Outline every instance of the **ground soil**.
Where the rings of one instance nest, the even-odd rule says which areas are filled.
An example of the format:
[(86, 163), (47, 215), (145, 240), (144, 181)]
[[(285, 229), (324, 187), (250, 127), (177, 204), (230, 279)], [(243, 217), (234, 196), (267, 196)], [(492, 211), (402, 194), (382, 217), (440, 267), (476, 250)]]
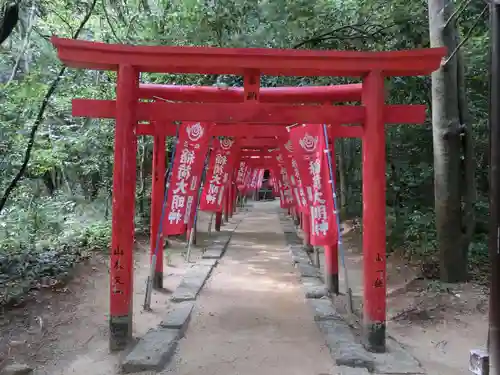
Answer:
[[(180, 344), (179, 353), (171, 367), (164, 373), (193, 374), (203, 373), (212, 374), (283, 374), (333, 374), (327, 369), (331, 363), (309, 311), (305, 309), (296, 279), (283, 252), (275, 251), (284, 245), (277, 217), (264, 213), (262, 218), (247, 218), (248, 225), (259, 226), (261, 233), (242, 224), (234, 240), (234, 251), (228, 253), (197, 301), (197, 309), (186, 337)], [(75, 278), (66, 285), (57, 285), (36, 291), (24, 305), (0, 314), (0, 361), (26, 363), (35, 368), (35, 375), (116, 375), (120, 356), (108, 354), (108, 282), (107, 257), (96, 253), (91, 259), (75, 267)], [(388, 260), (388, 333), (407, 347), (422, 363), (430, 375), (468, 375), (468, 350), (485, 345), (487, 326), (487, 291), (473, 284), (446, 285), (419, 279), (419, 272), (396, 258)], [(153, 312), (143, 313), (142, 306), (149, 259), (147, 241), (139, 240), (135, 249), (134, 336), (139, 337), (159, 323), (168, 303), (169, 293), (155, 292), (152, 301)], [(345, 230), (346, 256), (350, 280), (359, 311), (362, 292), (362, 265), (360, 253), (360, 237), (354, 224)], [(171, 251), (171, 266), (166, 267), (167, 290), (175, 288), (187, 266), (181, 253), (185, 250), (183, 243), (174, 241)], [(200, 220), (199, 230), (207, 228), (208, 218), (205, 214)], [(196, 260), (200, 253), (198, 248), (193, 255)], [(237, 361), (241, 372), (234, 371)], [(269, 203), (270, 210), (277, 204)], [(203, 236), (198, 242), (203, 245)]]
[[(107, 375), (116, 374), (120, 355), (110, 355), (108, 349), (109, 274), (108, 269), (108, 257), (101, 253), (96, 253), (87, 261), (76, 266), (74, 270), (74, 278), (66, 285), (57, 285), (32, 292), (24, 305), (3, 312), (0, 316), (0, 367), (8, 363), (15, 362), (27, 364), (33, 367), (35, 375)], [(142, 307), (146, 283), (149, 272), (149, 244), (147, 239), (138, 238), (135, 245), (134, 268), (134, 337), (140, 337), (162, 320), (170, 294), (177, 286), (188, 265), (183, 255), (186, 250), (185, 241), (173, 239), (169, 241), (170, 247), (167, 251), (170, 257), (170, 264), (165, 267), (164, 273), (165, 291), (153, 293), (151, 305), (153, 312), (144, 312)], [(195, 261), (200, 257), (203, 244), (208, 240), (207, 232), (209, 215), (200, 214), (199, 227), (204, 229), (198, 234), (198, 246), (193, 248), (191, 259)]]
[[(400, 342), (418, 359), (430, 375), (462, 375), (471, 374), (468, 370), (469, 353), (472, 348), (485, 348), (487, 333), (488, 291), (485, 287), (471, 283), (461, 284), (446, 284), (433, 280), (423, 279), (420, 267), (410, 265), (395, 254), (390, 254), (387, 259), (387, 287), (388, 291), (387, 306), (388, 320), (387, 324), (388, 334)], [(345, 259), (348, 270), (350, 286), (353, 290), (355, 308), (357, 316), (361, 316), (363, 288), (362, 281), (362, 240), (359, 226), (352, 222), (346, 222), (344, 226)], [(345, 288), (344, 277), (341, 269), (341, 288)]]

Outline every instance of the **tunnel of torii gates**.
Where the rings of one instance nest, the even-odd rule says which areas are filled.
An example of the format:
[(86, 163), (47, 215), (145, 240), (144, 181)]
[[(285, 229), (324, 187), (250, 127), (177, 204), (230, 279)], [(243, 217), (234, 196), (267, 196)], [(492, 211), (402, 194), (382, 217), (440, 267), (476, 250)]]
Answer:
[[(369, 351), (385, 351), (386, 301), (386, 235), (385, 124), (422, 124), (425, 118), (425, 105), (385, 105), (384, 79), (388, 77), (429, 75), (438, 68), (446, 52), (445, 48), (381, 52), (286, 50), (249, 48), (234, 49), (196, 47), (137, 46), (101, 43), (52, 37), (52, 42), (57, 49), (60, 60), (69, 67), (87, 69), (117, 71), (116, 100), (73, 99), (73, 116), (115, 119), (115, 138), (113, 180), (112, 237), (110, 271), (110, 349), (115, 350), (124, 349), (132, 335), (134, 210), (136, 171), (137, 136), (152, 135), (154, 139), (151, 245), (153, 249), (163, 199), (165, 162), (165, 137), (176, 135), (175, 121), (213, 124), (211, 136), (236, 137), (245, 159), (267, 169), (265, 151), (283, 145), (287, 139), (287, 126), (294, 124), (329, 124), (328, 138), (354, 137), (362, 139), (363, 249), (364, 295), (363, 312), (364, 343)], [(243, 88), (222, 89), (211, 87), (194, 87), (139, 84), (140, 72), (184, 74), (228, 74), (244, 76)], [(260, 75), (289, 76), (348, 76), (362, 78), (362, 84), (324, 87), (260, 88)], [(336, 270), (335, 243), (325, 247), (329, 288), (333, 286)], [(228, 214), (234, 210), (234, 183), (230, 195), (223, 207)], [(358, 101), (360, 105), (339, 105), (334, 103)], [(307, 233), (308, 228), (303, 217), (303, 228)], [(162, 263), (158, 262), (158, 272), (162, 272)]]

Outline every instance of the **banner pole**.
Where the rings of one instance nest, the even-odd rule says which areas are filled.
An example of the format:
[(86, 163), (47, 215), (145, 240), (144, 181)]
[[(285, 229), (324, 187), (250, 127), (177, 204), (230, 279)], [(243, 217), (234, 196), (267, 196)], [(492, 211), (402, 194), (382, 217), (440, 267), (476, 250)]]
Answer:
[(340, 217), (338, 209), (334, 177), (332, 163), (332, 157), (330, 153), (328, 138), (328, 134), (326, 124), (323, 124), (323, 130), (325, 141), (325, 145), (326, 147), (325, 152), (327, 156), (330, 182), (332, 189), (333, 200), (334, 206), (334, 214), (336, 219), (338, 240), (338, 248), (341, 259), (342, 265), (344, 272), (345, 286), (346, 290), (346, 294), (348, 298), (348, 309), (350, 314), (353, 315), (353, 304), (352, 291), (349, 285), (348, 272), (345, 260), (340, 223)]
[(180, 124), (177, 125), (176, 136), (170, 166), (167, 173), (166, 184), (163, 203), (162, 208), (162, 212), (160, 218), (159, 227), (157, 233), (157, 237), (155, 249), (154, 253), (151, 258), (150, 273), (147, 279), (146, 286), (145, 298), (143, 308), (146, 311), (151, 311), (151, 297), (152, 293), (154, 276), (156, 267), (156, 263), (157, 255), (160, 243), (161, 236), (163, 229), (163, 223), (165, 216), (169, 186), (169, 184), (173, 168), (173, 163), (174, 163), (179, 134)]
[[(193, 220), (193, 223), (188, 241), (188, 245), (187, 249), (186, 258), (187, 263), (191, 263), (190, 262), (191, 249), (194, 237), (194, 233), (196, 230), (196, 225), (198, 216), (200, 200), (201, 200), (201, 191), (202, 185), (205, 181), (207, 168), (208, 166), (208, 162), (211, 152), (211, 147), (209, 147), (205, 160), (205, 167), (203, 171), (202, 176), (200, 180), (200, 186), (197, 190), (197, 196), (195, 208), (195, 212)], [(212, 136), (211, 142), (212, 144), (213, 138)]]

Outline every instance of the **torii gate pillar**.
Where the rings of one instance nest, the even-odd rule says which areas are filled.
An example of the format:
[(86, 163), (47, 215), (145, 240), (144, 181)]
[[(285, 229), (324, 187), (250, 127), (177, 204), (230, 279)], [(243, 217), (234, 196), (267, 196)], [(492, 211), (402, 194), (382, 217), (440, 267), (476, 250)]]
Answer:
[(134, 209), (136, 178), (136, 156), (135, 111), (139, 80), (139, 73), (131, 65), (119, 65), (116, 94), (116, 104), (117, 108), (116, 117), (114, 153), (112, 213), (112, 232), (110, 278), (110, 350), (120, 350), (125, 348), (132, 336), (133, 256), (134, 230)]
[(385, 352), (386, 314), (386, 219), (385, 140), (384, 107), (385, 96), (384, 83), (384, 77), (380, 71), (372, 71), (365, 76), (363, 81), (362, 102), (365, 108), (366, 116), (362, 141), (362, 183), (363, 205), (363, 234), (362, 238), (363, 248), (364, 296), (363, 319), (365, 345), (368, 350), (375, 352)]

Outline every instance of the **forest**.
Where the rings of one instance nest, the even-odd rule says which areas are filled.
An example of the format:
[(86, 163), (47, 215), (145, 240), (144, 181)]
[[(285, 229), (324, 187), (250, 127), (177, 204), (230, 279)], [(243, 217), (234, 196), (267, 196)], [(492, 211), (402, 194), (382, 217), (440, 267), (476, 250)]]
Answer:
[[(430, 111), (424, 126), (396, 125), (386, 126), (387, 230), (387, 251), (399, 253), (419, 268), (425, 277), (450, 282), (474, 281), (485, 284), (488, 277), (487, 225), (488, 215), (488, 59), (489, 47), (487, 3), (483, 1), (421, 0), (410, 2), (398, 0), (38, 0), (2, 1), (0, 18), (5, 28), (9, 9), (16, 8), (18, 20), (10, 36), (3, 41), (0, 50), (0, 305), (17, 304), (29, 290), (45, 279), (63, 279), (70, 275), (74, 264), (98, 251), (107, 253), (110, 243), (114, 124), (110, 121), (75, 118), (71, 117), (71, 99), (75, 97), (109, 99), (114, 97), (115, 73), (67, 69), (61, 65), (50, 42), (51, 36), (119, 43), (155, 45), (191, 45), (223, 47), (251, 47), (375, 51), (446, 46), (449, 52), (440, 70), (431, 77), (402, 77), (387, 81), (387, 103), (426, 104)], [(361, 142), (355, 139), (338, 139), (336, 143), (338, 190), (344, 218), (359, 218), (362, 210), (361, 181)], [(139, 137), (138, 142), (136, 204), (136, 232), (148, 234), (151, 188), (152, 137)], [(153, 83), (226, 86), (242, 86), (241, 76), (217, 76), (141, 74), (142, 82)], [(261, 80), (264, 87), (322, 85), (358, 82), (351, 78), (265, 77)]]

